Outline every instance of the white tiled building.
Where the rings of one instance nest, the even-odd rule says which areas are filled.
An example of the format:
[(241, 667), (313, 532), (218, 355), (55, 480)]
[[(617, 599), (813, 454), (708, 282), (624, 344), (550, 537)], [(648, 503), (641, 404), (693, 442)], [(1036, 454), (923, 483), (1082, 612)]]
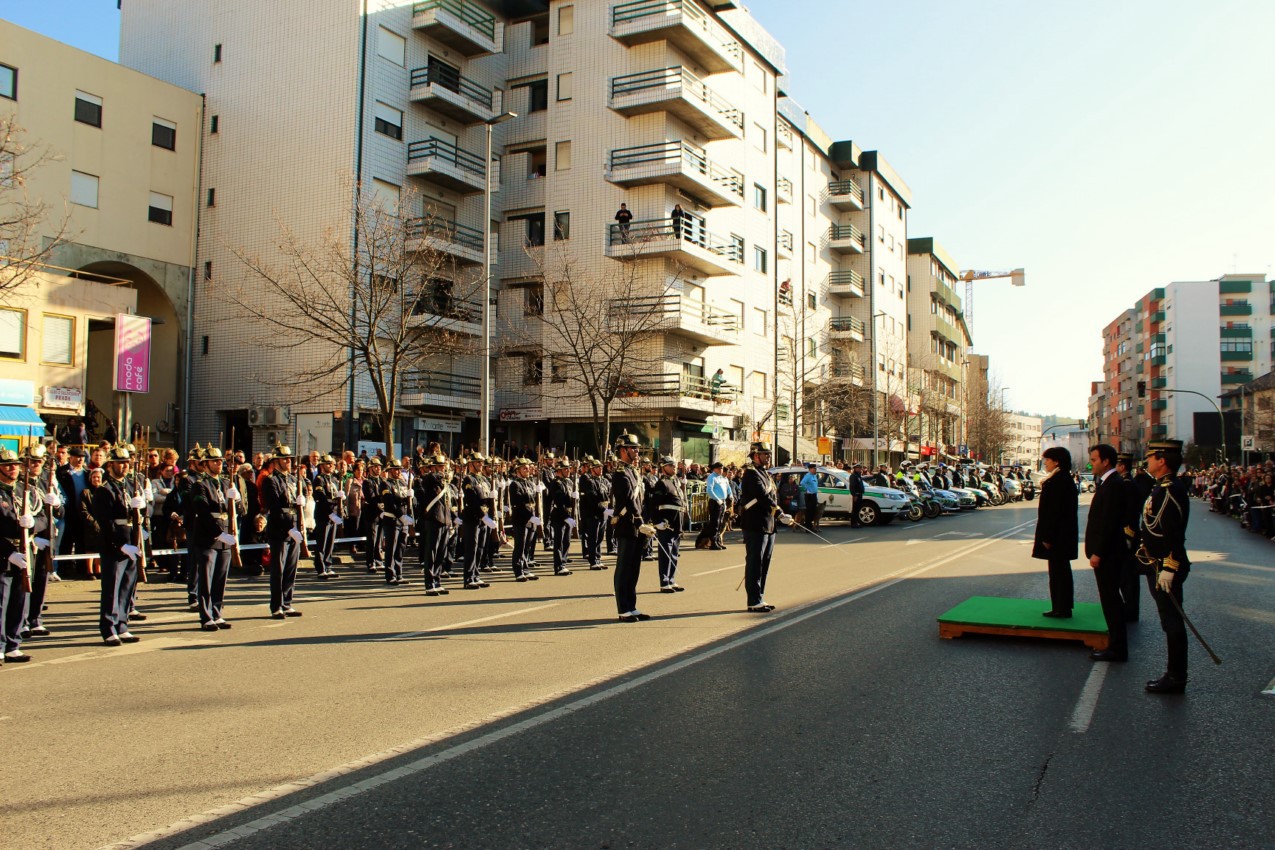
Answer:
[(966, 357), (971, 341), (957, 289), (959, 267), (943, 247), (933, 238), (908, 239), (908, 264), (907, 281), (909, 313), (908, 360), (914, 376), (912, 387), (923, 419), (918, 433), (923, 442), (943, 453), (965, 441), (962, 430)]

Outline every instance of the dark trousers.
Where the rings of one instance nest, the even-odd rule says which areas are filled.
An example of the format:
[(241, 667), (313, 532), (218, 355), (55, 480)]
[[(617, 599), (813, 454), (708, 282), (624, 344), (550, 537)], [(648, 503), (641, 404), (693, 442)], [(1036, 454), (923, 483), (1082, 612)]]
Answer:
[(450, 567), (451, 563), (459, 560), (459, 555), (461, 535), (458, 528), (453, 524), (448, 531), (446, 546), (446, 564), (444, 567), (444, 572), (450, 572)]
[(1119, 586), (1124, 615), (1126, 622), (1136, 622), (1139, 618), (1141, 586), (1141, 576), (1136, 558), (1131, 554), (1127, 554), (1122, 563)]
[(22, 642), (21, 633), (24, 627), (23, 621), (26, 614), (27, 594), (24, 588), (23, 571), (5, 562), (3, 572), (0, 572), (0, 627), (3, 631), (3, 649), (5, 653), (19, 650)]
[(270, 612), (274, 613), (291, 608), (299, 557), (300, 545), (286, 534), (281, 537), (272, 537), (269, 542), (271, 555), (270, 572)]
[(1124, 566), (1124, 559), (1114, 556), (1109, 559), (1104, 558), (1098, 567), (1093, 569), (1101, 605), (1109, 636), (1109, 650), (1122, 655), (1127, 654), (1127, 633), (1125, 615), (1125, 608), (1121, 595)]
[(25, 630), (31, 630), (42, 626), (42, 612), (50, 574), (45, 569), (41, 558), (37, 557), (33, 565), (31, 580), (32, 589), (27, 598), (27, 610), (25, 616)]
[(601, 514), (583, 516), (579, 524), (582, 554), (584, 560), (590, 567), (600, 564), (600, 546), (603, 533), (603, 518)]
[(622, 615), (637, 609), (637, 585), (640, 574), (642, 555), (642, 541), (632, 537), (617, 537), (618, 551), (616, 567), (613, 579), (613, 584), (618, 613)]
[(194, 603), (197, 599), (197, 579), (200, 567), (198, 557), (193, 547), (189, 546), (189, 538), (185, 556), (179, 556), (183, 558), (182, 570), (186, 586), (188, 602)]
[(424, 519), (419, 539), (420, 543), (419, 551), (426, 589), (433, 589), (441, 587), (441, 575), (448, 562), (446, 558), (447, 540), (447, 526), (432, 519)]
[(658, 531), (656, 537), (659, 548), (658, 557), (658, 566), (659, 578), (661, 587), (674, 584), (680, 556), (680, 549), (681, 533), (673, 530)]
[(370, 573), (384, 567), (385, 563), (384, 550), (386, 544), (384, 532), (385, 524), (384, 518), (373, 512), (374, 519), (370, 523), (367, 541), (367, 568)]
[(100, 561), (101, 576), (100, 601), (100, 630), (104, 639), (128, 631), (128, 615), (133, 592), (137, 579), (137, 567), (136, 562), (119, 553), (111, 552), (103, 552)]
[(744, 530), (743, 534), (745, 549), (745, 571), (744, 586), (746, 591), (747, 605), (751, 607), (764, 604), (764, 593), (774, 547), (774, 532)]
[(224, 593), (229, 570), (231, 553), (229, 549), (209, 549), (197, 550), (197, 559), (200, 565), (197, 587), (197, 598), (201, 623), (206, 624), (223, 618)]
[(553, 557), (554, 570), (563, 569), (568, 558), (571, 538), (571, 528), (564, 520), (560, 522), (551, 522), (549, 528), (551, 545)]
[[(1162, 628), (1166, 635), (1167, 651), (1167, 673), (1176, 678), (1186, 681), (1188, 665), (1187, 637), (1185, 622), (1168, 595), (1156, 587), (1156, 579), (1154, 575), (1149, 575), (1146, 580), (1152, 597), (1156, 605)], [(1174, 599), (1183, 605), (1183, 585), (1187, 574), (1178, 571), (1175, 575), (1171, 591)]]
[(315, 547), (312, 557), (316, 573), (322, 575), (331, 570), (333, 553), (337, 534), (338, 526), (330, 520), (330, 514), (316, 518), (315, 539)]
[(804, 496), (804, 502), (806, 518), (806, 525), (813, 530), (818, 530), (819, 509), (818, 494), (805, 493)]
[(529, 558), (528, 549), (534, 530), (524, 525), (514, 525), (513, 531), (514, 545), (511, 562), (512, 569), (515, 577), (523, 575), (528, 568)]
[(499, 527), (500, 519), (497, 517), (492, 519), (499, 525), (495, 529), (484, 526), (485, 532), (485, 542), (480, 553), (479, 568), (483, 571), (491, 571), (494, 567), (495, 560), (500, 548), (500, 542)]
[(384, 544), (384, 575), (387, 582), (391, 582), (402, 579), (404, 557), (404, 553), (407, 543), (407, 529), (400, 522), (398, 518), (384, 517), (379, 522), (379, 535)]
[(616, 544), (615, 527), (608, 521), (603, 519), (603, 535), (606, 548), (606, 555), (614, 554), (617, 550)]
[(705, 531), (708, 535), (713, 546), (724, 546), (722, 539), (724, 530), (726, 505), (722, 501), (710, 500), (708, 507), (708, 522), (705, 527)]
[(535, 557), (538, 540), (543, 533), (543, 525), (528, 529), (528, 533), (525, 546), (526, 547), (525, 562), (527, 569), (535, 564)]
[(479, 571), (487, 540), (487, 528), (477, 519), (465, 520), (461, 528), (461, 533), (463, 548), (464, 570), (464, 580), (467, 584), (479, 582)]
[(852, 498), (851, 521), (852, 519), (851, 527), (861, 527), (862, 525), (859, 519), (859, 510), (863, 500), (863, 496), (855, 496)]
[(1074, 606), (1074, 586), (1070, 560), (1051, 558), (1047, 561), (1050, 598), (1053, 611), (1062, 612), (1071, 612)]

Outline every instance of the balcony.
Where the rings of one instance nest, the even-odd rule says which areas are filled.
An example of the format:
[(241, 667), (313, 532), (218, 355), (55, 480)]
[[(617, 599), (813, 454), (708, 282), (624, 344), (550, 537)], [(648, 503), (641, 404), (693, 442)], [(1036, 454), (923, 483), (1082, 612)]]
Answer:
[(777, 245), (777, 257), (792, 259), (794, 247), (794, 236), (790, 231), (784, 230), (779, 234)]
[(825, 235), (826, 246), (831, 250), (844, 254), (863, 254), (865, 249), (865, 239), (863, 234), (858, 228), (851, 224), (838, 225), (833, 223)]
[(708, 276), (734, 275), (740, 271), (743, 261), (743, 244), (739, 241), (724, 239), (709, 232), (693, 218), (688, 224), (676, 229), (668, 219), (632, 221), (627, 231), (618, 224), (609, 225), (606, 256), (623, 261), (661, 258), (671, 260)]
[(944, 316), (940, 314), (936, 314), (932, 316), (934, 322), (934, 326), (931, 330), (931, 334), (943, 339), (959, 345), (963, 344), (962, 336), (956, 326)]
[(694, 74), (680, 66), (666, 68), (612, 78), (609, 104), (611, 109), (627, 117), (663, 111), (675, 116), (692, 127), (708, 140), (739, 139), (743, 137), (743, 113), (715, 92)]
[(1245, 325), (1241, 326), (1220, 327), (1220, 335), (1222, 339), (1231, 338), (1252, 339), (1253, 335), (1253, 330), (1251, 326)]
[(862, 343), (865, 339), (866, 326), (863, 320), (850, 316), (831, 318), (828, 323), (828, 337), (832, 340), (849, 340)]
[(1149, 361), (1152, 366), (1162, 366), (1166, 365), (1167, 359), (1166, 355), (1162, 354), (1155, 354), (1150, 357)]
[(658, 296), (617, 299), (611, 302), (611, 322), (613, 330), (628, 332), (660, 331), (684, 337), (702, 345), (732, 345), (738, 343), (739, 315), (711, 304), (687, 298), (675, 292)]
[(421, 371), (410, 374), (404, 379), (400, 399), (401, 404), (406, 407), (441, 407), (480, 410), (481, 382), (477, 377), (444, 372)]
[(411, 72), (409, 99), (413, 102), (423, 105), (464, 125), (470, 125), (490, 120), (496, 116), (493, 92), (446, 66), (416, 68)]
[(851, 270), (844, 270), (831, 272), (825, 282), (830, 295), (865, 298), (864, 278), (859, 272)]
[(1227, 281), (1219, 281), (1219, 294), (1231, 294), (1250, 293), (1252, 290), (1252, 282), (1245, 280), (1231, 280)]
[(613, 150), (606, 173), (606, 180), (621, 186), (628, 187), (652, 184), (667, 184), (678, 188), (700, 200), (708, 207), (741, 206), (744, 199), (744, 175), (737, 170), (716, 164), (707, 157), (703, 148), (683, 141), (670, 142)]
[(854, 363), (847, 364), (841, 363), (833, 363), (829, 369), (829, 378), (845, 380), (857, 386), (866, 386), (866, 370), (864, 366)]
[(1154, 439), (1164, 439), (1168, 437), (1168, 429), (1167, 425), (1158, 424), (1151, 427), (1151, 437)]
[(1163, 377), (1155, 377), (1150, 380), (1149, 385), (1151, 389), (1163, 389), (1167, 387), (1167, 378)]
[(1166, 316), (1163, 310), (1152, 312), (1149, 317), (1151, 323), (1154, 324), (1164, 323)]
[(467, 57), (472, 57), (502, 52), (503, 33), (495, 17), (478, 5), (467, 0), (426, 0), (414, 4), (412, 23), (413, 28)]
[(1151, 403), (1151, 409), (1154, 411), (1160, 411), (1167, 410), (1168, 406), (1168, 401), (1164, 399), (1154, 399)]
[(860, 211), (864, 209), (864, 192), (856, 181), (848, 179), (839, 181), (830, 182), (824, 194), (823, 200), (839, 210), (848, 211)]
[(1220, 353), (1220, 360), (1224, 362), (1253, 362), (1253, 352), (1251, 346), (1245, 350), (1222, 350)]
[(635, 0), (615, 5), (612, 9), (610, 36), (629, 46), (659, 41), (669, 41), (712, 73), (731, 71), (743, 73), (743, 50), (738, 41), (710, 15), (690, 0)]
[(790, 178), (783, 177), (779, 177), (776, 184), (776, 198), (778, 203), (789, 204), (793, 204), (793, 184)]
[(777, 127), (776, 134), (776, 143), (779, 148), (784, 149), (793, 150), (794, 136), (792, 128), (784, 121), (780, 121)]
[(1231, 303), (1223, 304), (1219, 306), (1219, 314), (1222, 316), (1251, 316), (1253, 311), (1250, 303), (1246, 302), (1233, 302)]
[(1239, 370), (1235, 371), (1221, 373), (1221, 384), (1224, 386), (1233, 386), (1248, 383), (1253, 380), (1253, 373), (1249, 370)]
[(481, 304), (479, 300), (455, 298), (450, 287), (434, 286), (421, 294), (414, 307), (411, 325), (419, 329), (435, 329), (441, 331), (476, 336), (482, 336), (482, 321)]
[(473, 194), (484, 191), (487, 172), (481, 156), (469, 152), (451, 143), (433, 138), (408, 144), (406, 175), (420, 178), (459, 194)]
[(734, 405), (739, 395), (739, 388), (729, 384), (722, 384), (715, 392), (710, 380), (702, 377), (683, 373), (637, 374), (622, 382), (619, 399), (623, 408), (643, 408), (690, 412), (700, 414), (733, 414), (738, 412)]
[(450, 258), (460, 265), (483, 265), (484, 236), (482, 231), (447, 220), (430, 217), (409, 219), (405, 225), (407, 232), (405, 250), (419, 252), (435, 252)]

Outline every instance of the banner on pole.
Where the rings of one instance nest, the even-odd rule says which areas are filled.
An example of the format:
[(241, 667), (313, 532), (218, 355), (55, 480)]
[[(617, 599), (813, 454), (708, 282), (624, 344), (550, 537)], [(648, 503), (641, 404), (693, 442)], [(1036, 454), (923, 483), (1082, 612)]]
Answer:
[(149, 393), (151, 340), (152, 336), (151, 318), (119, 313), (116, 317), (115, 336), (115, 368), (114, 391), (124, 392)]

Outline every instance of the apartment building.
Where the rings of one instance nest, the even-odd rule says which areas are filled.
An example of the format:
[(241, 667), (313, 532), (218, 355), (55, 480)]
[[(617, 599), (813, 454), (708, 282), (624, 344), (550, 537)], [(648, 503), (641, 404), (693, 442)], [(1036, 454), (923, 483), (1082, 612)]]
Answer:
[[(1104, 329), (1104, 380), (1106, 423), (1100, 435), (1123, 450), (1138, 451), (1151, 439), (1169, 438), (1216, 447), (1220, 445), (1218, 415), (1228, 404), (1215, 402), (1225, 393), (1270, 370), (1273, 351), (1271, 327), (1275, 304), (1275, 285), (1260, 274), (1227, 274), (1214, 280), (1176, 282), (1151, 290)], [(1138, 385), (1143, 384), (1143, 396), (1138, 395)]]
[[(185, 393), (189, 296), (192, 280), (202, 101), (197, 94), (0, 20), (0, 113), (13, 118), (34, 150), (18, 163), (19, 171), (44, 152), (49, 158), (3, 187), (3, 203), (20, 194), (49, 211), (28, 241), (30, 245), (60, 238), (37, 278), (48, 286), (22, 286), (5, 305), (5, 351), (0, 356), (0, 378), (34, 382), (34, 407), (52, 427), (84, 414), (90, 400), (103, 413), (97, 424), (101, 434), (108, 417), (119, 424), (122, 410), (131, 409), (132, 421), (148, 429), (156, 445), (181, 445), (179, 414)], [(131, 392), (131, 405), (113, 389), (111, 363), (116, 316), (110, 311), (135, 312), (152, 320), (149, 392)], [(6, 246), (0, 253), (21, 253), (21, 246)], [(129, 292), (115, 295), (107, 290), (123, 287)]]
[(964, 442), (962, 428), (965, 374), (968, 353), (972, 343), (957, 290), (959, 268), (948, 252), (933, 238), (909, 238), (907, 242), (908, 363), (915, 406), (920, 412), (921, 449), (930, 448), (954, 455), (956, 445)]
[(1090, 383), (1090, 393), (1088, 399), (1088, 416), (1087, 420), (1089, 440), (1091, 444), (1111, 441), (1111, 436), (1109, 430), (1109, 411), (1108, 407), (1110, 400), (1107, 394), (1105, 382), (1095, 381)]
[(1038, 462), (1042, 444), (1042, 417), (1015, 413), (1007, 413), (1008, 439), (1002, 454), (1002, 464), (1015, 464), (1034, 469)]

